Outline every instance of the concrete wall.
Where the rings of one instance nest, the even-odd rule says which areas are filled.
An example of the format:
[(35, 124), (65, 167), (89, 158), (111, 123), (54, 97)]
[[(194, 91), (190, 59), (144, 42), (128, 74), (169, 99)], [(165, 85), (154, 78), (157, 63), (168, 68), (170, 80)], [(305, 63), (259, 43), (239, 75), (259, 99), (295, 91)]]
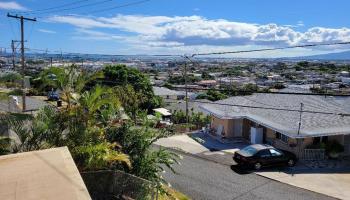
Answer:
[(223, 128), (224, 136), (228, 138), (239, 137), (243, 136), (242, 135), (243, 125), (243, 120), (241, 119), (221, 119), (214, 116), (212, 116), (211, 119), (211, 128), (215, 130), (221, 125), (223, 126)]

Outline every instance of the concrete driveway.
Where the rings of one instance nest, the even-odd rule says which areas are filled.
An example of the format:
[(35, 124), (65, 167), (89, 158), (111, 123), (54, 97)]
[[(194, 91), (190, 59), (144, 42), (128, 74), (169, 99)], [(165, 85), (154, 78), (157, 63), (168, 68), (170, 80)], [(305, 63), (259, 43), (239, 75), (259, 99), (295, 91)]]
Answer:
[(178, 135), (166, 138), (162, 138), (155, 142), (156, 145), (179, 150), (195, 155), (202, 158), (226, 165), (230, 165), (234, 164), (232, 157), (234, 152), (247, 145), (239, 143), (235, 144), (224, 144), (217, 141), (209, 136), (202, 134), (194, 134), (190, 136), (188, 135)]

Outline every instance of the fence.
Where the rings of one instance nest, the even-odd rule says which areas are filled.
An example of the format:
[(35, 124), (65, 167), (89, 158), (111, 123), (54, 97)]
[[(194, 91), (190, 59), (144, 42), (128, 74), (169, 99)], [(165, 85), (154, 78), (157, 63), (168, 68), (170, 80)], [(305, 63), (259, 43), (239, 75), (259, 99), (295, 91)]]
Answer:
[(95, 200), (121, 200), (125, 199), (146, 200), (153, 200), (157, 199), (157, 189), (156, 185), (149, 181), (121, 171), (113, 171), (108, 170), (104, 171), (85, 172), (81, 174), (83, 179), (92, 199)]
[(304, 149), (303, 160), (324, 160), (325, 158), (325, 150), (323, 149)]

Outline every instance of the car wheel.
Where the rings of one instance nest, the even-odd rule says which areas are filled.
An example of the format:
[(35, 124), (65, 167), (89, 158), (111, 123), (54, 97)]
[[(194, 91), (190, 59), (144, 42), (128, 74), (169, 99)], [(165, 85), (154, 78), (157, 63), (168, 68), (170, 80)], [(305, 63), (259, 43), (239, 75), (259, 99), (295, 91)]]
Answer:
[(262, 166), (261, 163), (258, 162), (254, 164), (255, 171), (256, 170), (260, 170)]
[(289, 159), (287, 163), (288, 166), (291, 167), (295, 166), (295, 160), (293, 159)]

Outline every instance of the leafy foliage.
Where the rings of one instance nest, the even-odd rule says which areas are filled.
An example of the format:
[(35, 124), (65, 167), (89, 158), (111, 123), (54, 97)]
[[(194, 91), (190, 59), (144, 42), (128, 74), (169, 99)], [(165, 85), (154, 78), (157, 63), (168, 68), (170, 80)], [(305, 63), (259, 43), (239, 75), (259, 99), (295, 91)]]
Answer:
[[(109, 80), (116, 80), (118, 87), (112, 88), (96, 84), (92, 87), (86, 87), (87, 83), (101, 76), (97, 73), (88, 73), (79, 69), (75, 65), (67, 68), (51, 68), (41, 74), (41, 81), (43, 85), (59, 89), (64, 100), (68, 106), (58, 109), (46, 106), (33, 116), (27, 115), (9, 115), (5, 117), (12, 130), (18, 135), (19, 141), (10, 148), (15, 152), (21, 152), (63, 146), (68, 146), (80, 171), (106, 169), (121, 169), (125, 171), (158, 183), (163, 181), (161, 174), (164, 167), (172, 168), (172, 164), (176, 163), (177, 155), (163, 149), (155, 150), (152, 145), (156, 140), (169, 134), (167, 131), (154, 129), (155, 124), (147, 121), (147, 112), (143, 111), (161, 102), (154, 96), (151, 85), (146, 77), (138, 71), (124, 66), (109, 66), (104, 71)], [(128, 123), (121, 121), (121, 105), (135, 120)], [(8, 147), (0, 145), (0, 153), (5, 152)]]
[(142, 104), (146, 101), (147, 97), (145, 97), (143, 93), (137, 92), (135, 91), (131, 85), (127, 85), (123, 87), (119, 86), (115, 88), (115, 91), (117, 96), (120, 100), (124, 109), (125, 109), (128, 114), (130, 114), (135, 123), (136, 123), (136, 121), (137, 113), (138, 113), (140, 109)]
[(227, 95), (224, 94), (219, 91), (215, 90), (208, 90), (207, 93), (198, 95), (196, 98), (197, 99), (207, 99), (211, 101), (216, 101), (221, 100), (227, 98)]
[(124, 163), (129, 167), (131, 167), (131, 164), (129, 158), (126, 154), (121, 153), (114, 150), (116, 144), (112, 144), (105, 142), (99, 144), (83, 146), (79, 146), (73, 149), (72, 154), (75, 155), (75, 161), (79, 167), (80, 165), (82, 171), (96, 170), (105, 169), (110, 169), (113, 165), (117, 164), (122, 161)]
[(162, 137), (166, 137), (169, 133), (165, 131), (160, 131), (146, 126), (140, 127), (136, 127), (131, 124), (123, 124), (122, 126), (108, 131), (108, 140), (111, 142), (119, 142), (123, 148), (122, 150), (124, 153), (129, 155), (133, 168), (126, 171), (151, 181), (158, 182), (164, 182), (160, 174), (164, 171), (163, 166), (169, 168), (173, 171), (172, 165), (176, 163), (178, 156), (174, 153), (168, 151), (162, 148), (158, 149), (160, 150), (153, 149), (152, 144), (157, 140)]
[(141, 109), (150, 111), (154, 108), (161, 107), (162, 103), (162, 99), (154, 95), (153, 89), (149, 78), (138, 70), (134, 68), (128, 67), (124, 65), (109, 65), (103, 69), (104, 79), (99, 82), (103, 84), (109, 86), (125, 87), (126, 88), (130, 86), (133, 88), (136, 93), (142, 93), (144, 98), (140, 106)]
[(0, 155), (4, 155), (10, 153), (10, 145), (11, 139), (7, 137), (0, 137)]

